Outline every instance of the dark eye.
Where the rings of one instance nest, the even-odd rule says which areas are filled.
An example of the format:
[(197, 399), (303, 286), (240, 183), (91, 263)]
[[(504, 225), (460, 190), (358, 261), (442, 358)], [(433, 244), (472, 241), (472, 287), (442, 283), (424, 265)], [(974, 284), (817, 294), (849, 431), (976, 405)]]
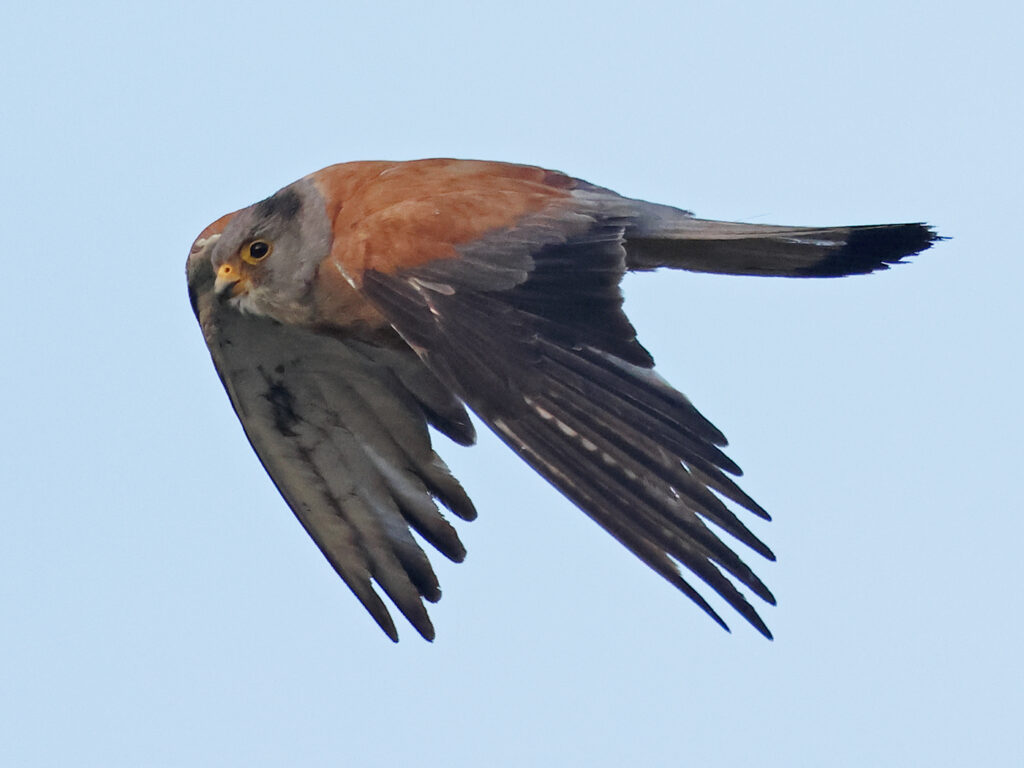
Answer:
[(242, 249), (242, 260), (250, 264), (254, 264), (266, 258), (272, 252), (272, 246), (269, 242), (262, 240), (257, 240), (250, 243)]

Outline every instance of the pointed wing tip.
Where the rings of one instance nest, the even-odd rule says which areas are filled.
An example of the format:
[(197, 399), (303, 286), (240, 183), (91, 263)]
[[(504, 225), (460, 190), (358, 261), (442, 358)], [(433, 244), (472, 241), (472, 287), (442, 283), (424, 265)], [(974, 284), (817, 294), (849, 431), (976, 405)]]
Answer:
[[(774, 637), (772, 632), (756, 612), (751, 608), (749, 612), (741, 612), (741, 614), (761, 636), (772, 642)], [(706, 614), (712, 618), (719, 627), (729, 634), (733, 634), (729, 626), (709, 605), (698, 602), (698, 605), (703, 609)], [(773, 595), (772, 599), (766, 602), (774, 606), (776, 604)]]
[(399, 643), (399, 636), (393, 621), (390, 620), (390, 616), (388, 616), (388, 621), (386, 625), (378, 620), (378, 624), (383, 631), (393, 643)]
[[(772, 518), (770, 514), (758, 503), (741, 489), (737, 488), (739, 498), (732, 498), (732, 500), (759, 518), (771, 523)], [(772, 557), (768, 559), (774, 559), (774, 555)]]
[[(773, 640), (774, 636), (769, 628), (753, 608), (749, 608), (749, 611), (738, 611), (743, 618), (761, 635), (768, 640)], [(731, 634), (731, 630), (724, 622), (719, 621), (720, 625)], [(770, 601), (766, 601), (771, 605), (775, 605), (774, 598)]]
[(436, 637), (436, 633), (432, 624), (428, 619), (425, 625), (413, 625), (424, 640), (432, 643)]
[[(773, 634), (765, 623), (753, 608), (751, 608), (748, 616), (746, 612), (742, 614), (747, 621), (763, 636), (770, 641), (774, 639)], [(770, 595), (773, 599), (765, 601), (774, 606), (776, 603), (774, 597)]]
[[(435, 629), (424, 608), (415, 618), (403, 610), (403, 613), (423, 639), (429, 642), (433, 642), (436, 636)], [(394, 623), (391, 619), (390, 614), (386, 614), (386, 622), (382, 621), (374, 614), (374, 618), (381, 629), (384, 633), (393, 643), (397, 644), (400, 638)]]

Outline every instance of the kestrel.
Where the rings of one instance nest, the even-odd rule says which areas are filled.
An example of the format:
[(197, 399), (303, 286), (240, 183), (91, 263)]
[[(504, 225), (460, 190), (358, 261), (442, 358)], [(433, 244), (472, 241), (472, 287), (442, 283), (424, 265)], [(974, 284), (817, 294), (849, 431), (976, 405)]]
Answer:
[(186, 266), (191, 302), (224, 387), (254, 449), (287, 503), (328, 560), (388, 636), (397, 642), (397, 629), (374, 581), (426, 640), (435, 635), (424, 601), (436, 602), (442, 593), (431, 565), (413, 532), (456, 563), (466, 551), (439, 505), (465, 521), (477, 516), (473, 503), (432, 447), (428, 424), (464, 446), (476, 439), (467, 406), (527, 463), (626, 547), (728, 629), (711, 605), (683, 578), (680, 565), (701, 580), (767, 638), (772, 634), (737, 585), (773, 605), (773, 594), (720, 535), (722, 531), (770, 561), (774, 556), (726, 502), (767, 521), (769, 515), (731, 480), (740, 468), (722, 452), (726, 437), (660, 376), (623, 311), (620, 284), (625, 272), (668, 268), (739, 275), (834, 277), (878, 271), (930, 247), (938, 236), (921, 223), (841, 227), (787, 227), (701, 220), (680, 209), (632, 199), (553, 170), (494, 162), (436, 159), (407, 162), (354, 162), (326, 167), (207, 227), (192, 248)]

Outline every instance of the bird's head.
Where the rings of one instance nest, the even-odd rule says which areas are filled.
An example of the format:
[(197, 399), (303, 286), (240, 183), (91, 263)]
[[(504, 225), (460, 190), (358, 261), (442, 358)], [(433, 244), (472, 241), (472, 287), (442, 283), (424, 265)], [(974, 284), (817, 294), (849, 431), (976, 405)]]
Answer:
[(308, 298), (319, 266), (329, 253), (331, 245), (331, 229), (322, 197), (311, 182), (305, 179), (284, 188), (265, 200), (231, 215), (210, 226), (197, 244), (207, 254), (215, 276), (215, 293), (243, 312), (270, 317), (281, 322), (301, 324), (309, 321), (312, 307)]

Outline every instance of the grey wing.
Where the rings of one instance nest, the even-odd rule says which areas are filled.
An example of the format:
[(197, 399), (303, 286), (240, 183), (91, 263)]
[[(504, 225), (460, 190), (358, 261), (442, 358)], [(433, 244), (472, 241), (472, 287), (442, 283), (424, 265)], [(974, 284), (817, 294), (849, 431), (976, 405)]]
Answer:
[(433, 639), (434, 630), (422, 600), (436, 602), (441, 594), (435, 573), (410, 527), (454, 562), (463, 560), (466, 552), (456, 532), (438, 509), (437, 500), (463, 520), (476, 517), (471, 501), (432, 448), (427, 423), (432, 423), (460, 443), (470, 444), (475, 436), (464, 407), (405, 345), (383, 345), (322, 334), (239, 313), (219, 301), (212, 288), (213, 276), (207, 259), (189, 261), (189, 286), (193, 305), (218, 372), (248, 438), (279, 491), (327, 559), (389, 637), (397, 642), (397, 631), (387, 608), (371, 582), (376, 582), (424, 638)]
[(725, 623), (678, 569), (681, 564), (706, 583), (765, 636), (772, 635), (734, 581), (769, 603), (775, 603), (771, 592), (714, 529), (722, 530), (769, 560), (775, 557), (723, 502), (724, 496), (765, 520), (769, 516), (728, 477), (740, 470), (720, 449), (726, 439), (690, 403), (652, 370), (653, 362), (623, 312), (619, 284), (627, 265), (624, 244), (626, 220), (576, 211), (564, 215), (539, 216), (463, 249), (459, 258), (440, 260), (391, 274), (367, 271), (361, 288), (424, 360), (513, 450), (599, 524), (725, 627)]

